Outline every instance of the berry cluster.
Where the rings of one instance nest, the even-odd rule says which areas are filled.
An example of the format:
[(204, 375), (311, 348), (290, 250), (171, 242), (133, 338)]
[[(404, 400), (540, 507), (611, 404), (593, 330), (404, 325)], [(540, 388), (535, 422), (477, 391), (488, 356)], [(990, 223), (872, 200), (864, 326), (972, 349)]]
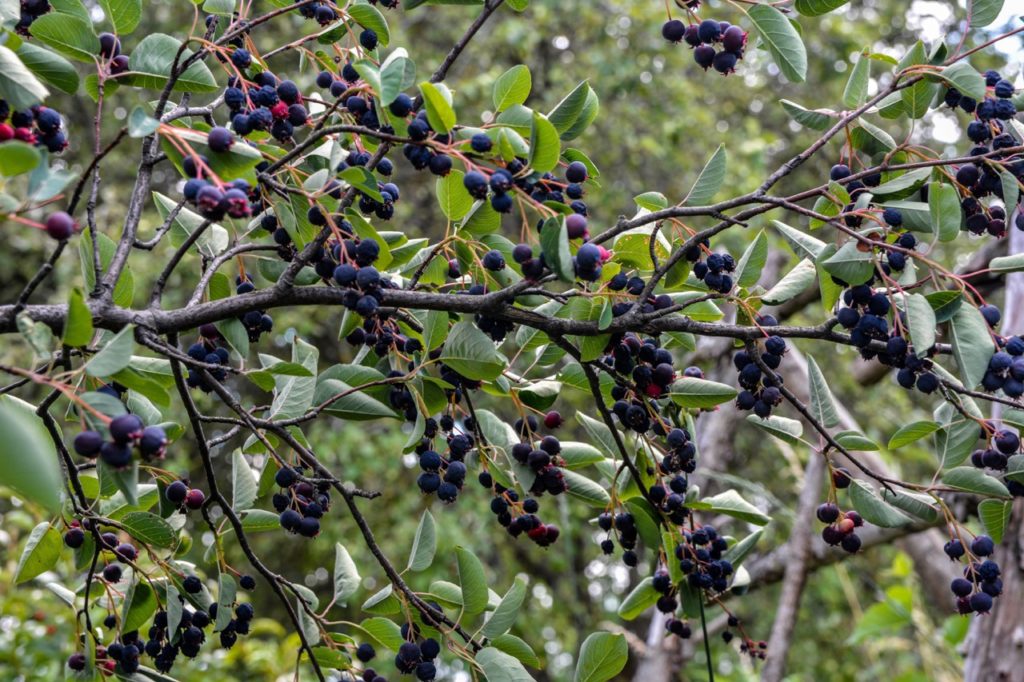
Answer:
[(703, 261), (699, 259), (702, 254), (701, 247), (697, 246), (688, 250), (686, 256), (695, 261), (692, 267), (692, 272), (697, 279), (701, 280), (713, 291), (724, 294), (732, 290), (734, 283), (730, 273), (734, 272), (736, 265), (734, 258), (729, 253), (712, 253)]
[(136, 450), (144, 461), (160, 460), (164, 455), (168, 440), (165, 431), (159, 426), (146, 427), (136, 414), (126, 413), (112, 419), (108, 425), (109, 439), (105, 439), (101, 433), (91, 430), (83, 431), (76, 436), (73, 442), (73, 448), (79, 455), (91, 459), (100, 458), (106, 465), (119, 469), (129, 466), (133, 460), (133, 454)]
[(684, 532), (683, 537), (684, 541), (676, 545), (674, 551), (681, 572), (686, 575), (688, 584), (694, 588), (719, 593), (728, 589), (728, 578), (735, 572), (732, 563), (722, 557), (729, 546), (728, 541), (717, 533), (716, 529), (709, 525), (702, 525), (691, 531)]
[[(378, 356), (384, 357), (392, 350), (401, 353), (414, 353), (422, 350), (422, 344), (418, 339), (410, 338), (402, 333), (397, 322), (379, 313), (365, 319), (361, 327), (355, 329), (346, 336), (346, 341), (353, 345), (364, 345), (373, 349)], [(415, 410), (416, 406), (410, 393), (407, 389), (403, 389), (401, 395), (393, 393), (391, 399), (392, 404), (395, 408), (404, 410), (408, 420), (410, 415), (409, 408)], [(401, 371), (388, 375), (393, 377), (402, 375)], [(410, 420), (415, 420), (415, 413)]]
[(26, 110), (12, 111), (5, 100), (0, 100), (0, 143), (15, 140), (45, 148), (52, 153), (61, 153), (69, 146), (60, 113), (51, 108), (40, 105), (35, 105)]
[[(781, 380), (774, 372), (765, 373), (746, 350), (740, 350), (733, 357), (734, 365), (738, 372), (738, 381), (742, 389), (737, 396), (736, 405), (740, 410), (751, 410), (759, 417), (765, 419), (771, 415), (773, 408), (782, 402), (783, 396), (779, 388)], [(779, 336), (771, 335), (764, 340), (764, 351), (759, 353), (761, 361), (771, 370), (777, 369), (781, 363), (786, 350), (786, 341)]]
[(639, 562), (639, 558), (635, 550), (638, 539), (638, 531), (634, 516), (629, 512), (624, 511), (614, 514), (607, 512), (602, 512), (597, 519), (597, 524), (600, 529), (609, 535), (600, 542), (600, 548), (605, 555), (612, 555), (615, 550), (615, 543), (611, 537), (615, 537), (623, 551), (622, 561), (626, 566), (635, 567)]
[[(434, 661), (440, 654), (440, 644), (433, 638), (422, 639), (419, 643), (410, 640), (404, 633), (403, 636), (408, 640), (401, 644), (394, 660), (395, 667), (401, 675), (413, 675), (422, 682), (428, 682), (435, 679), (437, 671)], [(365, 670), (362, 678), (370, 682), (378, 682), (383, 678), (370, 670)], [(408, 623), (402, 627), (405, 634), (409, 632)], [(415, 640), (415, 628), (412, 635)]]
[(856, 553), (861, 548), (862, 540), (855, 532), (856, 528), (863, 526), (864, 522), (861, 516), (855, 511), (842, 512), (838, 506), (830, 501), (819, 505), (816, 511), (817, 518), (827, 526), (822, 530), (822, 539), (831, 546), (840, 546), (849, 553)]
[[(244, 138), (255, 132), (269, 132), (272, 137), (281, 142), (292, 141), (295, 129), (307, 125), (309, 114), (303, 103), (303, 97), (296, 84), (289, 80), (279, 80), (272, 72), (262, 71), (252, 76), (252, 80), (231, 76), (223, 95), (223, 101), (228, 108), (232, 128), (236, 134)], [(209, 143), (211, 147), (221, 151), (227, 151), (234, 140), (225, 128), (215, 128), (210, 131), (211, 139)], [(231, 57), (233, 64), (243, 73), (252, 63), (251, 55), (245, 49), (236, 48)], [(217, 137), (213, 139), (215, 130)]]
[[(979, 102), (951, 88), (945, 93), (945, 103), (952, 108), (958, 108), (973, 116), (966, 130), (967, 137), (976, 145), (969, 152), (970, 156), (989, 155), (994, 163), (966, 163), (956, 169), (956, 181), (961, 194), (961, 205), (966, 229), (973, 234), (988, 234), (1000, 238), (1005, 234), (1008, 215), (1012, 214), (1016, 206), (985, 205), (980, 200), (991, 195), (1003, 200), (1003, 183), (1000, 173), (1001, 169), (1010, 174), (1019, 182), (1024, 178), (1024, 156), (1000, 151), (1019, 145), (1013, 135), (1007, 131), (1005, 122), (1013, 119), (1018, 111), (1011, 100), (1015, 91), (1012, 83), (1002, 78), (998, 72), (989, 70), (985, 74), (987, 93), (983, 100)], [(1015, 225), (1024, 231), (1024, 214), (1018, 213)]]
[(288, 532), (310, 538), (317, 537), (321, 528), (320, 520), (330, 508), (331, 500), (329, 492), (331, 483), (324, 481), (310, 481), (303, 478), (304, 468), (284, 466), (275, 473), (275, 482), (282, 490), (272, 496), (272, 503), (279, 516), (280, 525)]
[[(971, 456), (971, 463), (977, 468), (1007, 471), (1009, 457), (1017, 453), (1020, 449), (1020, 440), (1017, 434), (1012, 431), (1002, 429), (994, 432), (988, 439), (988, 446), (984, 449), (975, 450)], [(1008, 485), (1014, 481), (1007, 480)], [(1015, 484), (1019, 488), (1021, 484)]]
[(168, 502), (181, 511), (190, 510), (197, 510), (201, 508), (205, 501), (205, 495), (202, 490), (195, 488), (190, 488), (186, 482), (181, 480), (175, 480), (168, 484), (164, 491), (164, 495)]
[(666, 433), (657, 414), (656, 406), (643, 400), (644, 397), (653, 399), (662, 397), (676, 378), (672, 355), (668, 350), (660, 347), (657, 339), (649, 338), (642, 340), (633, 333), (622, 336), (612, 347), (610, 356), (603, 361), (621, 375), (631, 377), (633, 386), (619, 385), (613, 388), (612, 396), (615, 400), (611, 410), (626, 427), (640, 433), (645, 433), (652, 428), (652, 415), (662, 436)]
[(950, 588), (956, 598), (956, 606), (959, 613), (965, 615), (973, 612), (981, 614), (990, 611), (996, 598), (1002, 593), (1003, 584), (1000, 577), (1001, 571), (997, 562), (988, 558), (994, 553), (995, 543), (988, 535), (979, 535), (974, 537), (968, 550), (959, 538), (952, 539), (944, 545), (944, 552), (954, 561), (966, 560), (967, 564), (964, 568), (962, 578), (956, 578), (950, 583)]
[(432, 421), (425, 430), (423, 438), (416, 448), (422, 472), (417, 479), (417, 485), (424, 494), (436, 494), (439, 500), (449, 504), (454, 503), (463, 487), (467, 472), (465, 458), (475, 445), (475, 438), (469, 433), (457, 433), (453, 418), (445, 414), (440, 421), (440, 429), (446, 432), (447, 456), (443, 456), (433, 449), (433, 440), (438, 434), (438, 425)]
[[(210, 365), (227, 365), (230, 357), (229, 350), (223, 345), (224, 339), (214, 324), (204, 324), (199, 329), (200, 336), (199, 340), (188, 348), (187, 353), (191, 359)], [(214, 388), (200, 371), (190, 369), (187, 378), (187, 385), (192, 388), (198, 388), (205, 392), (211, 392)], [(215, 369), (207, 369), (213, 379), (219, 382), (226, 378), (227, 374), (225, 369), (219, 367)]]
[(226, 184), (219, 184), (199, 177), (209, 168), (207, 159), (201, 156), (195, 157), (189, 156), (184, 159), (183, 168), (190, 179), (185, 182), (182, 190), (184, 199), (197, 208), (202, 216), (212, 221), (222, 220), (225, 216), (233, 218), (245, 218), (252, 214), (254, 202), (258, 201), (258, 192), (249, 186), (248, 182), (242, 179), (238, 179)]
[(122, 54), (120, 41), (114, 33), (104, 32), (98, 35), (100, 46), (100, 56), (109, 61), (109, 73), (112, 75), (117, 75), (128, 71), (130, 67), (130, 60), (128, 55)]
[(992, 355), (990, 359), (988, 368), (982, 379), (982, 386), (989, 391), (1002, 390), (1007, 397), (1015, 399), (1024, 395), (1024, 338), (1016, 335), (1005, 339), (999, 336), (999, 341), (1003, 348)]
[[(681, 20), (673, 19), (662, 25), (662, 36), (671, 43), (678, 43), (684, 40), (694, 51), (694, 58), (697, 64), (705, 70), (712, 67), (721, 74), (726, 75), (734, 72), (737, 62), (743, 58), (748, 34), (739, 27), (711, 19), (705, 19), (699, 24), (686, 25)], [(716, 51), (715, 45), (722, 47), (720, 51)]]
[[(246, 330), (249, 341), (254, 343), (259, 341), (261, 334), (270, 332), (273, 328), (273, 318), (264, 310), (253, 310), (240, 315), (238, 319)], [(236, 280), (236, 294), (241, 295), (255, 291), (255, 286), (250, 278), (243, 279), (239, 276)]]

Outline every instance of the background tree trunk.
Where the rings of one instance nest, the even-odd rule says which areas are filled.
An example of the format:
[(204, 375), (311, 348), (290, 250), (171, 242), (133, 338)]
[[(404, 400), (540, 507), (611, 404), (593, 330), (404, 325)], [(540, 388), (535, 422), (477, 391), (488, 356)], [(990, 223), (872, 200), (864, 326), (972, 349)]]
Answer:
[[(965, 681), (970, 682), (1024, 681), (1024, 502), (1018, 499), (1014, 505), (1012, 515), (1007, 527), (1016, 530), (1007, 534), (996, 550), (994, 558), (1002, 569), (1003, 591), (991, 613), (985, 616), (975, 616), (971, 625), (966, 644)], [(1006, 278), (1006, 295), (1001, 329), (1005, 335), (1024, 331), (1024, 273), (1011, 273)], [(1024, 253), (1024, 232), (1011, 228), (1009, 239), (1009, 254)], [(994, 416), (998, 418), (1000, 405), (995, 404)]]

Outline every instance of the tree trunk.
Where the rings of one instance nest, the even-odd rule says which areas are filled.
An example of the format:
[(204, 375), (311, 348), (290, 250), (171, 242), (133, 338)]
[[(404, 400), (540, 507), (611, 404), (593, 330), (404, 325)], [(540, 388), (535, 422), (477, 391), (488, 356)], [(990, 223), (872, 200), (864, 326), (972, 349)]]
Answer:
[[(1002, 569), (1003, 591), (990, 614), (973, 617), (966, 644), (965, 682), (1024, 682), (1024, 502), (1017, 499), (1007, 527), (1009, 531), (996, 549), (994, 558)], [(1006, 279), (1006, 294), (1001, 331), (1007, 335), (1024, 331), (1024, 273), (1010, 273)], [(1010, 230), (1009, 254), (1024, 253), (1024, 231)], [(995, 404), (994, 416), (998, 418), (1000, 405)]]

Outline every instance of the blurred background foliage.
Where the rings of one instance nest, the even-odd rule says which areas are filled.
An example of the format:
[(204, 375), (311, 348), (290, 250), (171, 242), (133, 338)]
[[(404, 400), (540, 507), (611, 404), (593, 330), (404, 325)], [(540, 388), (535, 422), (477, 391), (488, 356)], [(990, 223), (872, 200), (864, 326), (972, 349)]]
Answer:
[[(811, 108), (841, 108), (841, 95), (852, 61), (863, 48), (899, 56), (917, 38), (955, 40), (963, 8), (947, 1), (857, 0), (831, 16), (801, 20), (811, 62), (806, 84), (787, 84), (763, 53), (751, 52), (731, 78), (698, 70), (687, 47), (669, 45), (659, 36), (666, 9), (658, 0), (534, 0), (523, 15), (503, 8), (471, 44), (448, 77), (459, 112), (487, 112), (493, 81), (506, 69), (520, 62), (531, 67), (534, 88), (528, 105), (546, 112), (581, 80), (588, 79), (601, 98), (600, 118), (575, 145), (586, 151), (602, 171), (600, 192), (590, 192), (591, 228), (599, 230), (634, 210), (632, 196), (655, 189), (677, 202), (717, 144), (726, 144), (729, 157), (728, 189), (738, 193), (754, 188), (770, 170), (814, 140), (814, 133), (792, 124), (777, 101), (785, 97)], [(630, 570), (599, 552), (591, 510), (564, 497), (544, 504), (563, 531), (558, 543), (546, 550), (511, 540), (493, 520), (486, 496), (473, 484), (452, 508), (422, 497), (414, 486), (415, 461), (400, 454), (407, 434), (394, 421), (346, 423), (326, 417), (304, 428), (315, 452), (346, 479), (384, 494), (362, 506), (381, 544), (398, 565), (405, 559), (422, 510), (430, 506), (438, 522), (439, 550), (434, 567), (410, 577), (412, 588), (424, 590), (435, 579), (454, 580), (454, 545), (467, 545), (484, 561), (493, 590), (503, 593), (518, 573), (529, 576), (531, 594), (513, 632), (528, 641), (544, 662), (537, 680), (570, 680), (574, 654), (586, 634), (598, 628), (630, 628), (642, 643), (648, 622), (621, 623), (614, 614), (620, 599), (651, 567)], [(902, 682), (957, 679), (960, 642), (968, 621), (947, 615), (952, 604), (926, 604), (908, 556), (883, 546), (811, 575), (790, 659), (793, 680), (890, 680)], [(58, 680), (76, 632), (72, 610), (38, 583), (15, 588), (10, 583), (20, 548), (40, 513), (7, 496), (0, 501), (0, 680)], [(344, 543), (364, 576), (364, 589), (339, 619), (360, 621), (359, 603), (385, 584), (351, 520), (336, 508), (314, 542), (276, 532), (252, 535), (253, 549), (286, 578), (329, 594), (334, 542)], [(291, 680), (297, 639), (283, 626), (287, 618), (265, 584), (252, 595), (260, 624), (229, 653), (209, 646), (199, 658), (175, 671), (181, 680)], [(750, 428), (735, 432), (729, 481), (776, 518), (758, 546), (762, 553), (786, 540), (806, 452), (785, 451)], [(895, 390), (890, 379), (864, 389), (853, 378), (854, 353), (850, 349), (804, 348), (816, 353), (836, 397), (850, 409), (868, 435), (881, 442), (921, 410), (931, 410), (919, 394)], [(388, 12), (394, 44), (405, 46), (425, 79), (475, 14), (471, 7), (426, 7)], [(323, 366), (350, 359), (353, 351), (337, 339), (340, 310), (275, 310), (275, 332), (258, 350), (287, 357), (290, 329), (319, 347)], [(396, 157), (396, 177), (403, 192), (392, 226), (414, 236), (437, 236), (445, 230), (433, 197), (433, 181)], [(0, 260), (2, 300), (12, 300), (51, 248), (44, 234), (6, 222)], [(98, 211), (100, 230), (116, 240), (137, 163), (137, 146), (123, 144), (105, 164)], [(66, 117), (72, 146), (60, 162), (80, 172), (90, 160), (93, 101), (57, 95), (49, 103)], [(137, 37), (160, 31), (182, 36), (192, 25), (191, 5), (180, 0), (149, 0)], [(877, 119), (897, 140), (913, 135), (939, 151), (965, 145), (947, 113), (934, 113), (913, 131)], [(753, 637), (768, 637), (778, 591), (765, 587), (732, 603)], [(711, 650), (720, 681), (756, 680), (755, 667), (716, 637)], [(105, 103), (104, 140), (110, 139), (136, 104), (146, 103), (155, 93), (122, 89)], [(834, 145), (786, 179), (779, 192), (820, 184), (840, 150)], [(263, 51), (313, 30), (308, 23), (289, 16), (254, 33)], [(924, 441), (887, 460), (905, 477), (931, 475), (934, 460)], [(39, 299), (63, 300), (65, 289), (82, 278), (75, 258), (65, 258)], [(167, 468), (201, 481), (198, 458), (188, 437), (171, 448)], [(294, 53), (275, 59), (272, 69), (310, 91), (315, 72), (301, 72)], [(1020, 42), (1015, 55), (978, 55), (973, 65), (1019, 74)], [(594, 409), (588, 396), (568, 389), (557, 404), (565, 415)], [(14, 340), (0, 349), (1, 360), (25, 366), (32, 360), (27, 347)], [(166, 163), (157, 173), (154, 189), (177, 197), (179, 179)], [(738, 254), (751, 233), (732, 229), (714, 245)], [(739, 23), (736, 7), (713, 0), (701, 14)], [(135, 255), (136, 292), (144, 292), (155, 266)], [(193, 522), (194, 544), (188, 558), (199, 562), (212, 538)], [(703, 651), (697, 651), (680, 675), (684, 679), (705, 679)], [(179, 270), (179, 295), (192, 289), (197, 263)], [(814, 301), (793, 322), (819, 322), (824, 312)], [(216, 452), (229, 488), (231, 442)], [(251, 570), (229, 539), (229, 557), (242, 573)], [(570, 418), (559, 437), (585, 440)], [(227, 412), (207, 395), (200, 397), (203, 412)], [(503, 405), (482, 395), (478, 405), (502, 413)], [(251, 386), (237, 385), (251, 403), (263, 399)], [(160, 221), (155, 210), (149, 210), (142, 236)], [(507, 215), (503, 230), (514, 239), (520, 227)], [(444, 679), (469, 679), (463, 671), (442, 668)], [(72, 581), (70, 553), (57, 579)], [(158, 263), (171, 249), (165, 243), (152, 256)], [(180, 303), (171, 284), (165, 305)], [(256, 0), (253, 12), (266, 11), (270, 4)], [(778, 216), (803, 228), (804, 219)], [(100, 24), (103, 12), (87, 1)]]

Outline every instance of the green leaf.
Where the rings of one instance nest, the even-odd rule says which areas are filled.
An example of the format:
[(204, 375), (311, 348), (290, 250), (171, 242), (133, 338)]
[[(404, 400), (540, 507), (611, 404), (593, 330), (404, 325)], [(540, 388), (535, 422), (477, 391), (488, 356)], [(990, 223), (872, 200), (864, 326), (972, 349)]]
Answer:
[(474, 200), (463, 184), (464, 173), (454, 168), (448, 175), (437, 179), (435, 183), (435, 190), (438, 202), (444, 215), (451, 221), (459, 221), (467, 215), (473, 206)]
[(493, 88), (492, 98), (496, 111), (503, 111), (511, 106), (524, 103), (530, 93), (532, 85), (532, 80), (529, 68), (521, 64), (511, 68), (501, 75), (495, 82)]
[(834, 276), (852, 285), (864, 284), (871, 279), (874, 269), (871, 251), (860, 251), (859, 242), (851, 239), (841, 246), (836, 253), (822, 262), (824, 269)]
[(870, 77), (870, 59), (866, 57), (867, 48), (859, 56), (851, 72), (843, 93), (843, 104), (850, 109), (855, 109), (866, 102)]
[(915, 517), (930, 523), (938, 522), (939, 516), (938, 510), (933, 505), (932, 498), (925, 495), (921, 495), (900, 491), (893, 491), (883, 488), (880, 493), (883, 501)]
[(350, 597), (359, 590), (361, 579), (358, 569), (345, 547), (340, 543), (336, 543), (335, 548), (334, 581), (334, 600), (341, 605), (345, 605)]
[(559, 135), (558, 131), (552, 123), (540, 113), (534, 112), (531, 126), (529, 164), (534, 171), (542, 173), (550, 171), (557, 166), (561, 150)]
[(28, 581), (53, 568), (59, 559), (63, 544), (61, 534), (47, 522), (43, 522), (34, 527), (28, 538), (20, 556), (14, 575), (14, 584), (20, 584)]
[(381, 89), (380, 96), (381, 105), (390, 105), (402, 91), (412, 86), (415, 82), (416, 69), (415, 64), (411, 59), (404, 57), (389, 58), (384, 63), (380, 72)]
[(492, 646), (482, 648), (476, 654), (475, 659), (483, 671), (488, 682), (532, 682), (534, 678), (528, 673), (518, 659)]
[(617, 611), (620, 618), (629, 621), (634, 620), (657, 602), (661, 595), (653, 586), (653, 581), (652, 577), (646, 577), (624, 598)]
[(897, 176), (872, 189), (872, 194), (877, 195), (903, 194), (910, 190), (917, 189), (927, 182), (933, 173), (931, 168), (926, 167), (908, 171)]
[(64, 488), (54, 444), (42, 420), (36, 415), (33, 406), (22, 400), (10, 395), (1, 395), (0, 400), (0, 471), (4, 471), (0, 485), (11, 490), (25, 501), (37, 504), (52, 513), (58, 513), (61, 507), (61, 492)]
[(985, 97), (986, 91), (985, 77), (964, 59), (946, 67), (938, 73), (939, 77), (962, 94), (980, 101)]
[(155, 132), (159, 127), (159, 121), (148, 115), (145, 109), (140, 105), (133, 108), (129, 116), (128, 125), (128, 131), (130, 136), (134, 138), (143, 138), (148, 136)]
[(815, 261), (826, 247), (826, 244), (822, 241), (797, 229), (779, 221), (773, 219), (772, 223), (779, 231), (796, 254)]
[[(52, 51), (30, 42), (25, 41), (16, 49), (16, 53), (22, 64), (37, 77), (64, 92), (73, 95), (77, 92), (80, 80), (76, 69), (68, 60)], [(15, 105), (13, 99), (18, 98), (24, 99), (25, 95), (36, 103), (45, 98), (46, 90), (40, 85), (25, 78), (25, 74), (17, 71), (17, 66), (0, 49), (0, 91), (12, 107), (23, 108), (29, 104)], [(30, 92), (15, 93), (11, 96), (10, 89), (25, 88)], [(34, 95), (31, 90), (38, 90)]]
[(796, 0), (795, 5), (796, 11), (802, 15), (812, 17), (824, 15), (846, 4), (850, 0)]
[(0, 145), (0, 176), (12, 177), (26, 173), (36, 168), (42, 158), (41, 154), (37, 148), (19, 140), (9, 140)]
[[(129, 34), (138, 26), (142, 15), (142, 0), (99, 0), (108, 20), (113, 24), (116, 33), (122, 36)], [(233, 0), (229, 4), (234, 5)]]
[(390, 31), (386, 20), (384, 16), (377, 8), (370, 4), (357, 3), (353, 3), (348, 5), (345, 10), (352, 19), (361, 26), (373, 30), (377, 35), (380, 46), (387, 47), (390, 41)]
[(916, 421), (900, 428), (890, 439), (887, 446), (891, 450), (897, 449), (932, 434), (940, 429), (940, 425), (932, 421)]
[(605, 682), (613, 678), (622, 671), (628, 661), (628, 646), (624, 635), (605, 632), (595, 632), (588, 636), (582, 645), (578, 658), (574, 676), (574, 682)]
[(818, 365), (812, 356), (807, 355), (811, 415), (820, 423), (827, 428), (832, 428), (839, 425), (839, 419), (834, 400), (827, 382)]
[(1001, 12), (1004, 4), (1004, 0), (968, 0), (970, 9), (969, 15), (971, 28), (977, 28), (986, 26), (994, 22)]
[(997, 545), (1001, 542), (1012, 511), (1012, 503), (1008, 501), (1003, 501), (991, 499), (981, 500), (978, 506), (978, 514), (986, 532)]
[(68, 312), (63, 335), (63, 343), (71, 347), (85, 347), (91, 340), (94, 332), (93, 328), (91, 311), (86, 304), (81, 290), (77, 287), (72, 289), (69, 299)]
[(669, 395), (673, 402), (685, 408), (709, 408), (732, 400), (737, 394), (736, 389), (728, 385), (708, 380), (691, 377), (682, 377), (669, 386)]
[(963, 303), (963, 295), (957, 291), (942, 290), (928, 293), (925, 296), (935, 313), (937, 323), (948, 322)]
[(1014, 175), (1002, 168), (998, 168), (998, 172), (1000, 179), (1002, 191), (1002, 198), (1004, 205), (1010, 207), (1017, 206), (1020, 194), (1018, 180)]
[(903, 526), (910, 522), (909, 518), (880, 498), (871, 486), (860, 480), (853, 480), (849, 489), (850, 499), (855, 510), (868, 522), (878, 526), (890, 528)]
[(933, 233), (942, 241), (952, 241), (960, 234), (961, 216), (960, 201), (957, 189), (952, 185), (932, 182), (928, 188), (928, 202), (929, 214)]
[(757, 4), (750, 7), (747, 14), (760, 34), (764, 44), (772, 55), (773, 59), (783, 73), (790, 81), (798, 83), (805, 81), (807, 69), (807, 59), (806, 50), (799, 34), (784, 14), (769, 4)]
[(540, 231), (540, 239), (541, 249), (547, 264), (562, 280), (570, 282), (574, 281), (574, 275), (567, 231), (563, 219), (552, 217), (545, 220)]
[(731, 545), (726, 552), (723, 558), (731, 562), (737, 568), (754, 548), (764, 533), (764, 528), (759, 528), (739, 542)]
[(767, 431), (772, 435), (790, 444), (795, 445), (799, 442), (799, 439), (803, 432), (802, 423), (796, 420), (773, 415), (764, 420), (754, 415), (748, 415), (746, 420)]
[(762, 302), (768, 305), (779, 305), (793, 299), (814, 284), (816, 276), (816, 270), (814, 262), (805, 257), (779, 281), (761, 297)]
[(157, 609), (157, 600), (153, 590), (149, 583), (141, 580), (132, 580), (123, 603), (121, 627), (127, 632), (137, 630), (151, 618)]
[[(205, 0), (202, 4), (203, 11), (208, 14), (213, 14), (226, 17), (232, 15), (235, 7), (235, 0)], [(192, 0), (197, 4), (203, 0)]]
[(521, 577), (517, 577), (481, 630), (482, 634), (489, 639), (507, 632), (515, 622), (519, 610), (526, 596), (527, 590), (526, 582)]
[(757, 235), (741, 256), (736, 268), (736, 282), (738, 286), (749, 288), (758, 282), (767, 259), (768, 248), (766, 235), (762, 229)]
[(134, 337), (134, 329), (133, 325), (128, 325), (113, 337), (107, 341), (103, 347), (85, 366), (86, 373), (92, 376), (103, 378), (116, 373), (128, 366), (131, 360), (135, 346)]
[(837, 115), (835, 111), (824, 109), (810, 110), (794, 102), (784, 99), (779, 100), (788, 116), (804, 127), (814, 130), (824, 131), (829, 129), (832, 126)]
[(516, 636), (506, 633), (491, 639), (490, 646), (510, 655), (524, 664), (539, 669), (541, 668), (541, 663), (534, 651), (527, 642)]
[(166, 520), (152, 513), (141, 511), (128, 512), (119, 521), (132, 537), (142, 543), (151, 545), (160, 548), (169, 548), (175, 545), (178, 535)]
[(547, 118), (554, 126), (560, 135), (569, 131), (585, 112), (591, 89), (588, 82), (584, 81), (579, 84), (549, 112)]
[(310, 407), (316, 389), (317, 381), (315, 376), (319, 354), (318, 348), (295, 336), (292, 347), (292, 362), (299, 364), (309, 370), (310, 376), (304, 377), (287, 375), (275, 376), (275, 392), (270, 412), (271, 417), (277, 419), (290, 419), (305, 413)]
[(936, 317), (933, 309), (927, 299), (922, 294), (911, 294), (904, 297), (905, 305), (911, 339), (917, 356), (922, 357), (934, 346), (936, 338)]
[(727, 155), (724, 145), (719, 146), (703, 168), (682, 203), (693, 205), (703, 205), (708, 203), (719, 190), (724, 180), (727, 167)]
[(456, 115), (451, 105), (437, 86), (429, 82), (423, 82), (419, 86), (426, 108), (429, 123), (432, 129), (439, 133), (449, 132), (453, 129), (457, 121)]
[(237, 583), (232, 574), (225, 572), (221, 572), (218, 578), (218, 595), (217, 604), (218, 608), (214, 626), (214, 631), (219, 632), (224, 630), (232, 620), (233, 608), (237, 593)]
[(443, 348), (440, 360), (467, 378), (474, 380), (494, 380), (504, 371), (508, 364), (508, 359), (498, 351), (493, 341), (472, 322), (462, 321), (453, 326)]
[(235, 511), (249, 508), (256, 501), (258, 490), (258, 482), (254, 472), (240, 449), (236, 449), (232, 453), (232, 499), (231, 506)]
[(79, 17), (57, 12), (50, 12), (34, 19), (29, 29), (33, 37), (67, 57), (92, 64), (100, 51), (100, 44), (89, 22)]
[(985, 474), (977, 468), (966, 466), (951, 468), (944, 473), (941, 479), (942, 483), (950, 487), (970, 492), (989, 496), (1010, 497), (1010, 493), (1003, 483), (991, 476)]
[(479, 559), (472, 552), (458, 545), (455, 550), (464, 612), (469, 615), (481, 613), (486, 609), (488, 602), (488, 589), (483, 567)]
[(436, 550), (436, 533), (435, 522), (429, 510), (425, 510), (419, 522), (410, 553), (407, 569), (415, 572), (423, 571), (432, 564)]
[[(92, 237), (91, 232), (87, 227), (81, 234), (78, 244), (80, 261), (85, 282), (85, 290), (92, 290), (95, 286), (95, 276), (92, 257)], [(127, 307), (131, 305), (134, 288), (134, 278), (130, 267), (126, 266), (115, 285), (113, 296), (114, 302), (120, 306)], [(116, 248), (114, 242), (104, 234), (98, 233), (97, 244), (99, 250), (101, 268), (108, 268)]]
[[(123, 82), (138, 87), (159, 90), (165, 86), (182, 42), (171, 36), (160, 33), (148, 34), (132, 51), (129, 60), (129, 72), (117, 78), (115, 82)], [(215, 78), (204, 62), (198, 61), (191, 65), (176, 79), (173, 90), (200, 93), (214, 92), (219, 89)], [(184, 49), (178, 61), (179, 64), (192, 54), (191, 50)], [(246, 145), (233, 145), (233, 147), (242, 147)]]
[(562, 473), (566, 486), (566, 492), (570, 495), (587, 503), (592, 506), (603, 508), (611, 503), (611, 498), (608, 492), (596, 482), (573, 471), (565, 469)]
[(765, 525), (771, 521), (771, 517), (763, 513), (756, 507), (744, 499), (737, 491), (730, 489), (714, 496), (701, 499), (702, 507), (714, 512), (724, 514), (759, 525)]
[(971, 390), (979, 384), (988, 366), (989, 361), (994, 352), (994, 344), (987, 324), (978, 309), (971, 304), (960, 307), (950, 320), (950, 332), (953, 351), (964, 386)]
[(995, 272), (1015, 272), (1024, 271), (1024, 253), (1020, 253), (1012, 255), (996, 257), (989, 262), (988, 269)]

